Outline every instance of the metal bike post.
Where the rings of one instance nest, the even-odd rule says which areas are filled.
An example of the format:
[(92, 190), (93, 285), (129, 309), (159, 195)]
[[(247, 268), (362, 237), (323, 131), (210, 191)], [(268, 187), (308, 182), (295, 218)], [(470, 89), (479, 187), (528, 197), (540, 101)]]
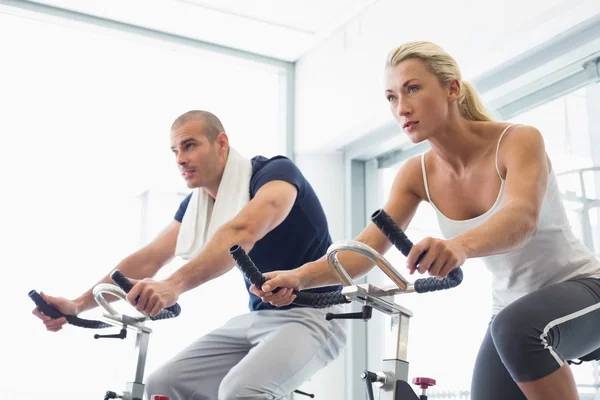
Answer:
[(129, 395), (131, 400), (143, 400), (144, 388), (143, 380), (148, 348), (150, 333), (146, 331), (139, 330), (136, 337), (137, 362), (136, 367), (135, 377), (133, 382), (127, 382), (124, 395)]
[[(409, 329), (409, 320), (412, 315), (411, 311), (394, 302), (395, 294), (414, 292), (414, 288), (402, 276), (385, 258), (368, 246), (354, 241), (346, 241), (333, 244), (328, 251), (328, 261), (332, 271), (344, 286), (342, 293), (348, 297), (370, 305), (374, 308), (390, 316), (390, 322), (389, 329), (386, 333), (385, 349), (382, 372), (378, 373), (374, 385), (380, 388), (379, 393), (379, 400), (411, 400), (416, 397), (407, 383), (409, 364), (407, 360), (407, 352)], [(369, 284), (363, 285), (355, 285), (351, 278), (340, 263), (336, 254), (342, 251), (351, 251), (361, 254), (374, 262), (394, 283), (393, 288), (381, 289)], [(396, 384), (401, 380), (401, 388)]]
[(102, 294), (107, 293), (125, 299), (125, 293), (120, 289), (112, 285), (104, 284), (99, 284), (94, 289), (94, 296), (97, 303), (107, 311), (103, 316), (103, 320), (109, 324), (131, 330), (136, 332), (136, 343), (135, 347), (137, 354), (136, 370), (133, 382), (127, 382), (125, 390), (122, 396), (122, 400), (142, 400), (144, 395), (144, 387), (143, 380), (148, 349), (149, 340), (152, 330), (143, 324), (147, 316), (140, 318), (135, 318), (118, 313), (104, 298)]

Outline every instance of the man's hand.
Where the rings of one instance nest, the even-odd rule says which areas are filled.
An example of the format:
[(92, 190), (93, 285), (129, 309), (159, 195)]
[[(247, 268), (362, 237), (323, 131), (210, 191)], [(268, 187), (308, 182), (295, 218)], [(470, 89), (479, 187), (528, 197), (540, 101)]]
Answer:
[[(453, 270), (463, 265), (467, 257), (466, 252), (458, 242), (451, 240), (445, 240), (428, 237), (413, 246), (407, 258), (407, 267), (412, 275), (417, 270), (422, 274), (426, 272), (430, 275), (439, 279), (443, 279)], [(425, 252), (427, 252), (418, 265), (415, 265), (420, 255)]]
[(140, 281), (130, 279), (134, 286), (127, 295), (126, 299), (140, 312), (145, 312), (154, 318), (160, 311), (173, 305), (177, 302), (180, 292), (179, 288), (174, 284), (167, 280), (163, 281), (156, 281), (148, 278)]
[[(79, 313), (79, 308), (76, 302), (60, 297), (55, 297), (49, 296), (41, 292), (40, 295), (48, 304), (63, 314), (75, 316)], [(62, 329), (62, 328), (68, 321), (63, 317), (54, 319), (44, 314), (36, 307), (32, 312), (32, 314), (41, 319), (46, 327), (48, 331), (56, 332)]]
[[(270, 303), (275, 306), (280, 307), (289, 305), (294, 301), (296, 297), (293, 293), (294, 290), (298, 291), (302, 290), (301, 280), (296, 275), (294, 271), (275, 271), (264, 274), (268, 281), (262, 286), (262, 290), (258, 289), (255, 285), (250, 286), (250, 291), (257, 296), (261, 297), (262, 301)], [(281, 289), (276, 293), (271, 292), (277, 288)]]

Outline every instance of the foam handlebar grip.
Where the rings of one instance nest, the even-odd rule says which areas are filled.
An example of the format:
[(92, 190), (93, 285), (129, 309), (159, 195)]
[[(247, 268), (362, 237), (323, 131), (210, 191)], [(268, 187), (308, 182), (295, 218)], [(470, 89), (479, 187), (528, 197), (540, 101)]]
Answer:
[[(372, 222), (384, 233), (390, 242), (406, 257), (407, 257), (413, 246), (413, 244), (402, 230), (383, 209), (375, 211), (371, 217)], [(418, 265), (427, 252), (423, 252), (417, 259), (416, 264)]]
[[(350, 302), (341, 292), (309, 293), (294, 290), (293, 294), (297, 296), (293, 303), (302, 306), (316, 308), (323, 308), (338, 304), (345, 304)], [(230, 248), (229, 252), (232, 257), (246, 278), (259, 289), (262, 290), (262, 286), (268, 279), (263, 275), (243, 248), (239, 245), (235, 245)], [(281, 288), (275, 288), (271, 293), (277, 293)]]
[(28, 295), (36, 305), (41, 312), (50, 317), (54, 319), (64, 317), (64, 315), (46, 302), (37, 291), (31, 290)]
[(457, 286), (462, 282), (463, 278), (463, 272), (459, 267), (449, 273), (444, 279), (440, 280), (436, 278), (432, 277), (428, 278), (422, 278), (415, 281), (414, 286), (416, 292), (421, 293), (444, 290), (453, 288)]
[(133, 287), (134, 286), (131, 281), (124, 276), (119, 270), (114, 270), (111, 274), (110, 276), (114, 283), (122, 289), (125, 293), (129, 293), (130, 291)]
[(405, 234), (384, 210), (380, 209), (373, 213), (371, 217), (372, 222), (382, 231), (388, 239), (404, 256), (408, 256), (413, 244)]
[[(267, 280), (265, 276), (261, 273), (252, 260), (247, 254), (243, 248), (239, 245), (235, 245), (230, 248), (229, 252), (232, 257), (240, 269), (250, 282), (255, 285), (258, 289), (262, 290), (262, 286)], [(281, 288), (277, 288), (271, 292), (276, 293)]]

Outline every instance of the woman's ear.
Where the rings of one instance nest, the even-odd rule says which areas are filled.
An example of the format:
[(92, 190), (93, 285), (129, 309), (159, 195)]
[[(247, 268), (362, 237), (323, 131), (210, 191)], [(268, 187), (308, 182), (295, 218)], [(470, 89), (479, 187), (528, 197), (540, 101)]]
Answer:
[(458, 79), (454, 79), (448, 83), (448, 100), (451, 102), (458, 101), (460, 97), (461, 87), (461, 83)]

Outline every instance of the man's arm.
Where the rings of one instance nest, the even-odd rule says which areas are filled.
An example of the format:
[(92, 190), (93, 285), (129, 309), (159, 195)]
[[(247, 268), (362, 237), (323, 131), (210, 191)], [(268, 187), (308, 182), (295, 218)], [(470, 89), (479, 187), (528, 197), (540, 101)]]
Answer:
[[(114, 269), (120, 270), (123, 274), (129, 278), (138, 279), (148, 278), (153, 276), (174, 257), (177, 238), (181, 224), (177, 221), (172, 221), (154, 240), (139, 250), (122, 260)], [(93, 297), (92, 292), (95, 285), (74, 301), (77, 305), (78, 313), (94, 308), (97, 304)], [(96, 283), (113, 283), (109, 273), (103, 279)], [(116, 300), (115, 296), (106, 295), (106, 299)]]
[[(139, 279), (152, 276), (174, 256), (176, 242), (180, 226), (179, 221), (173, 221), (149, 244), (126, 258), (115, 267), (123, 272), (126, 276)], [(87, 310), (94, 308), (97, 304), (93, 297), (93, 287), (73, 301), (65, 298), (49, 296), (43, 293), (40, 293), (43, 299), (49, 304), (65, 315), (77, 315)], [(65, 318), (61, 318), (53, 319), (45, 315), (37, 307), (31, 312), (36, 316), (41, 319), (49, 331), (59, 331), (67, 322)], [(110, 273), (97, 283), (112, 283)], [(115, 296), (105, 295), (105, 298), (109, 301), (117, 300)]]
[(231, 246), (239, 243), (247, 253), (253, 248), (254, 244), (284, 221), (294, 205), (297, 195), (297, 187), (285, 181), (275, 180), (267, 183), (260, 187), (253, 199), (229, 222), (220, 227), (197, 256), (179, 269), (165, 281), (175, 286), (179, 294), (190, 290), (229, 271), (235, 264), (228, 251)]
[(547, 187), (550, 167), (541, 133), (535, 128), (526, 126), (518, 128), (506, 136), (501, 144), (501, 150), (500, 169), (506, 171), (505, 187), (500, 210), (487, 221), (478, 227), (455, 237), (453, 241), (459, 244), (465, 251), (467, 258), (487, 256), (509, 252), (526, 244), (538, 229), (539, 216)]

